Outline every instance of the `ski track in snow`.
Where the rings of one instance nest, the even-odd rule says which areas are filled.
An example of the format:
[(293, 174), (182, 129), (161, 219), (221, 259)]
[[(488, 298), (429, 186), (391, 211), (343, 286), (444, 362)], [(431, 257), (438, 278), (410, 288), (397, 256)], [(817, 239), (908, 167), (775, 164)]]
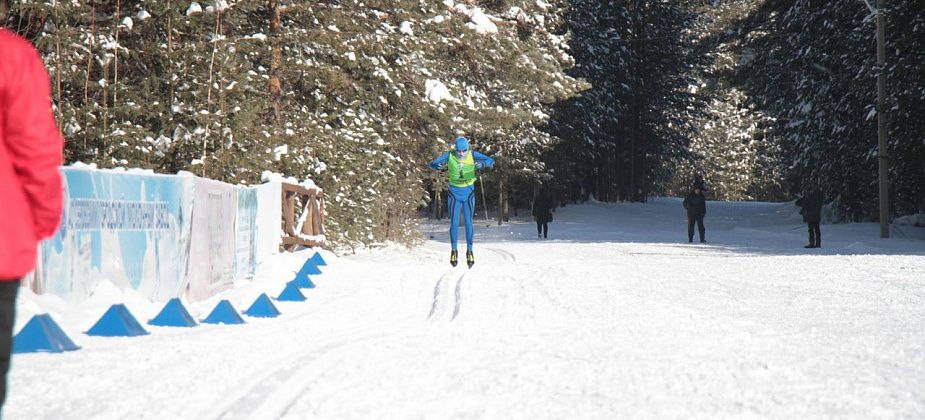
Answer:
[[(277, 365), (283, 365), (255, 383), (247, 387), (240, 388), (248, 390), (237, 397), (229, 404), (221, 408), (218, 416), (208, 413), (203, 414), (200, 418), (216, 418), (224, 420), (256, 418), (278, 418), (280, 413), (287, 407), (286, 402), (296, 398), (292, 394), (291, 388), (293, 383), (298, 383), (300, 377), (304, 377), (308, 374), (323, 369), (324, 363), (330, 360), (334, 352), (345, 347), (382, 338), (384, 334), (376, 334), (353, 332), (342, 339), (333, 341), (318, 348), (316, 347), (296, 355), (289, 355), (277, 360)], [(301, 391), (302, 387), (295, 390)]]
[(462, 299), (461, 288), (465, 277), (465, 273), (461, 276), (460, 276), (456, 283), (455, 290), (455, 300), (454, 309), (452, 314), (451, 321), (456, 319), (460, 312), (462, 304)]
[[(427, 319), (430, 320), (436, 320), (445, 319), (449, 306), (453, 307), (452, 315), (450, 321), (456, 318), (460, 311), (462, 303), (461, 287), (465, 278), (468, 273), (465, 268), (455, 268), (448, 271), (440, 277), (434, 287), (432, 304)], [(452, 299), (452, 303), (447, 302)]]
[[(803, 251), (805, 229), (789, 218), (784, 204), (708, 203), (707, 244), (688, 244), (679, 200), (662, 199), (646, 205), (583, 205), (559, 209), (548, 239), (535, 239), (535, 224), (525, 221), (476, 230), (475, 266), (448, 268), (445, 223), (433, 222), (423, 228), (433, 239), (414, 249), (388, 248), (330, 260), (303, 303), (276, 303), (284, 315), (274, 319), (251, 319), (243, 326), (204, 326), (180, 331), (153, 327), (149, 336), (127, 339), (72, 336), (84, 349), (71, 353), (15, 355), (5, 419), (93, 418), (98, 419), (295, 419), (438, 418), (442, 419), (677, 418), (922, 418), (925, 410), (925, 241), (913, 239), (878, 240), (875, 225), (823, 225), (823, 250)], [(304, 257), (280, 257), (278, 271), (289, 275)], [(260, 289), (262, 279), (247, 286)], [(65, 325), (69, 332), (85, 326)]]

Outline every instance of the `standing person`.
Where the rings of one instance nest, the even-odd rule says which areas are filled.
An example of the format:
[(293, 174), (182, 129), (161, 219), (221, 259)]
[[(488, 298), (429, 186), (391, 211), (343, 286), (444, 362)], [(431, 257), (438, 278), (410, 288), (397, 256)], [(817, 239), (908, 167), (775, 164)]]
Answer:
[(694, 225), (697, 224), (699, 234), (700, 242), (705, 244), (705, 230), (703, 222), (706, 213), (705, 198), (703, 191), (700, 186), (695, 186), (683, 201), (683, 205), (687, 212), (688, 222), (688, 237), (689, 243), (693, 243), (694, 231)]
[(820, 228), (821, 220), (821, 211), (824, 199), (821, 191), (811, 187), (801, 198), (796, 201), (796, 205), (802, 207), (800, 212), (803, 216), (803, 220), (808, 224), (809, 242), (804, 248), (821, 248), (821, 232)]
[[(6, 378), (9, 371), (16, 298), (21, 278), (34, 269), (38, 242), (54, 233), (60, 220), (62, 211), (63, 189), (58, 168), (61, 164), (63, 140), (55, 122), (52, 110), (49, 78), (39, 55), (30, 43), (4, 28), (0, 27), (0, 122), (0, 195), (4, 201), (0, 209), (0, 376), (0, 409), (6, 397)], [(5, 22), (9, 7), (6, 0), (0, 0), (0, 23)]]
[(431, 168), (438, 170), (446, 168), (449, 180), (449, 191), (447, 195), (447, 207), (450, 213), (450, 233), (451, 249), (450, 264), (455, 267), (458, 260), (457, 242), (460, 211), (462, 211), (465, 223), (467, 248), (466, 257), (468, 267), (471, 268), (474, 263), (473, 246), (474, 229), (472, 220), (475, 207), (475, 191), (474, 184), (477, 177), (476, 170), (493, 167), (494, 159), (470, 149), (469, 141), (464, 137), (457, 137), (453, 150), (445, 153), (433, 160), (430, 164)]
[(694, 188), (698, 188), (702, 191), (707, 191), (706, 185), (704, 179), (702, 175), (698, 173), (694, 177), (693, 183), (692, 184)]
[(541, 189), (534, 203), (532, 215), (534, 216), (537, 226), (538, 238), (548, 238), (548, 223), (553, 220), (552, 212), (551, 211), (554, 205), (550, 196), (547, 191)]

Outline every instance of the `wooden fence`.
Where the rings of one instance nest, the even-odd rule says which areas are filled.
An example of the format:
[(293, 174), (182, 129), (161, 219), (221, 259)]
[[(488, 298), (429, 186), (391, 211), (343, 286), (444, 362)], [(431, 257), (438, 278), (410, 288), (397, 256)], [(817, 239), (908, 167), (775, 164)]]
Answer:
[[(282, 187), (282, 213), (283, 217), (282, 226), (283, 231), (282, 246), (284, 250), (292, 250), (299, 245), (309, 247), (323, 246), (325, 242), (323, 236), (325, 234), (324, 223), (325, 206), (323, 193), (321, 189), (310, 189), (302, 186), (283, 182)], [(300, 218), (304, 214), (304, 223), (299, 226)]]

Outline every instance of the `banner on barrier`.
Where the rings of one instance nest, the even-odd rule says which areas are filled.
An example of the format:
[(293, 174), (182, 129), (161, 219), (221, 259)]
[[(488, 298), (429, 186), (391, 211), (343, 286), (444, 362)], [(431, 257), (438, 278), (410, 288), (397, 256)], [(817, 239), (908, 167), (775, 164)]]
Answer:
[(237, 192), (234, 186), (222, 182), (201, 178), (193, 178), (194, 210), (192, 216), (189, 258), (195, 264), (190, 264), (187, 271), (188, 291), (191, 300), (201, 300), (233, 286), (235, 257), (235, 227), (237, 208)]
[(89, 296), (101, 280), (108, 280), (122, 289), (130, 288), (153, 300), (162, 300), (177, 296), (183, 289), (190, 237), (193, 178), (163, 175), (128, 173), (70, 168), (62, 168), (66, 194), (62, 223), (55, 235), (42, 243), (38, 270), (33, 281), (42, 283), (33, 287), (77, 302)]
[(27, 279), (27, 285), (38, 293), (52, 293), (74, 302), (85, 300), (102, 281), (109, 281), (122, 290), (133, 289), (152, 301), (165, 300), (183, 295), (194, 301), (205, 299), (232, 286), (235, 280), (253, 276), (259, 263), (280, 250), (281, 183), (273, 182), (253, 187), (240, 187), (191, 175), (160, 175), (148, 173), (124, 172), (69, 167), (61, 169), (65, 185), (64, 213), (61, 225), (53, 237), (41, 243), (36, 270)]
[(281, 203), (282, 185), (280, 181), (272, 181), (255, 187), (257, 198), (256, 234), (255, 259), (258, 264), (264, 261), (270, 256), (279, 252), (281, 236), (282, 207)]
[(236, 243), (234, 266), (234, 274), (236, 279), (246, 278), (254, 274), (256, 267), (256, 258), (258, 201), (256, 188), (238, 188), (237, 193), (237, 216), (235, 229)]

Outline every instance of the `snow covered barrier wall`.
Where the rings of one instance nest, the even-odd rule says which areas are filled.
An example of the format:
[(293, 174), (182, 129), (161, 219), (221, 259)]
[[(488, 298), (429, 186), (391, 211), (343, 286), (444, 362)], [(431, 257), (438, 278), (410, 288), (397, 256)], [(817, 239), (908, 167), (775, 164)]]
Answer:
[(190, 222), (193, 200), (193, 177), (187, 177), (67, 168), (62, 169), (66, 192), (62, 223), (55, 235), (41, 244), (39, 263), (33, 286), (37, 291), (51, 293), (77, 303), (89, 296), (101, 281), (108, 280), (121, 289), (131, 288), (154, 300), (165, 300), (179, 295), (184, 289), (191, 230)]
[(30, 284), (37, 293), (52, 293), (73, 302), (80, 302), (89, 296), (101, 281), (108, 281), (122, 289), (132, 288), (153, 301), (160, 301), (184, 295), (193, 300), (204, 299), (232, 284), (235, 280), (252, 276), (258, 263), (280, 249), (280, 183), (276, 182), (254, 187), (239, 187), (186, 174), (182, 175), (160, 175), (144, 172), (111, 171), (68, 167), (61, 170), (65, 183), (66, 196), (62, 223), (54, 237), (41, 243), (37, 269)]

